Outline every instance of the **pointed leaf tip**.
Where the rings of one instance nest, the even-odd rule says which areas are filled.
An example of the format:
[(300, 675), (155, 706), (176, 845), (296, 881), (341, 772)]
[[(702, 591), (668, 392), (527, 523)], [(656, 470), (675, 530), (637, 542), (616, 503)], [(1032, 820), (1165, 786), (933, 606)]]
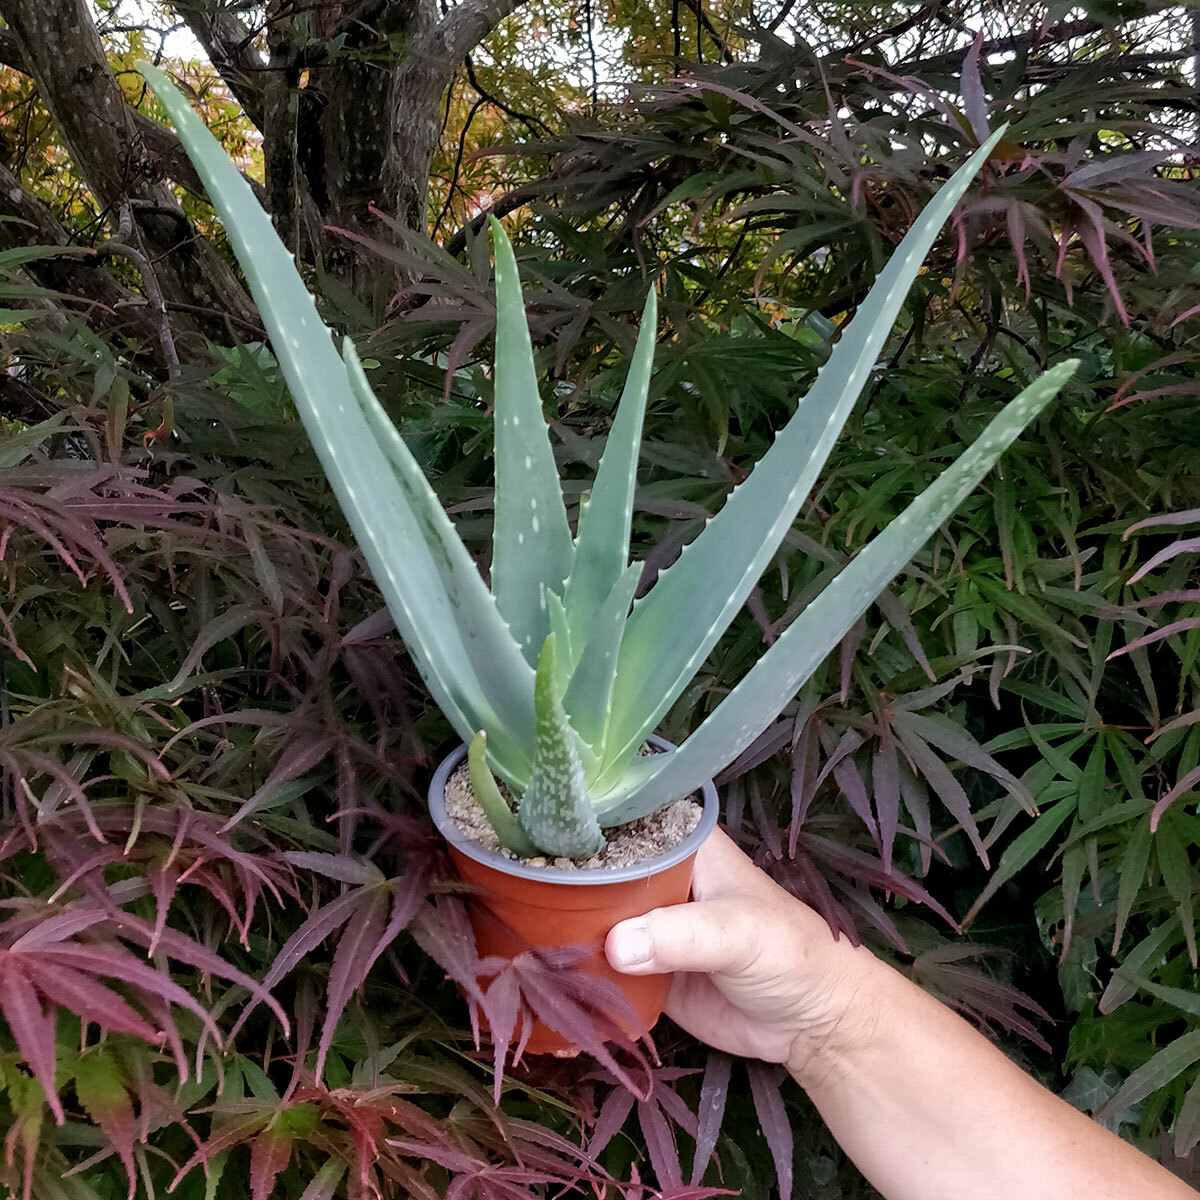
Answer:
[(643, 425), (656, 348), (657, 300), (652, 288), (645, 303), (640, 331), (615, 416), (605, 444), (589, 499), (579, 518), (575, 560), (566, 587), (564, 601), (577, 655), (590, 638), (603, 604), (618, 583), (629, 562), (630, 531)]
[(529, 857), (537, 853), (537, 849), (519, 825), (515, 815), (502, 794), (486, 760), (487, 733), (481, 729), (475, 735), (468, 748), (468, 770), (472, 793), (502, 845), (521, 857)]
[(498, 224), (494, 228), (496, 319), (494, 379), (494, 451), (495, 473), (492, 590), (498, 609), (528, 661), (532, 664), (550, 628), (544, 590), (560, 592), (572, 569), (575, 551), (541, 397), (518, 268), (512, 246)]
[[(654, 758), (647, 768), (651, 776), (639, 778), (632, 772), (604, 794), (601, 803), (606, 826), (635, 819), (693, 791), (739, 755), (773, 719), (881, 591), (950, 515), (1027, 425), (1051, 402), (1072, 375), (1077, 364), (1073, 359), (1051, 368), (1004, 406), (965, 452), (861, 550), (805, 609), (677, 751)], [(627, 646), (632, 620), (621, 648)]]
[(821, 470), (866, 383), (930, 247), (999, 138), (993, 134), (934, 196), (892, 255), (818, 373), (816, 381), (761, 460), (679, 558), (659, 574), (654, 586), (632, 611), (621, 646), (608, 761), (627, 762), (690, 681), (744, 601), (782, 541)]

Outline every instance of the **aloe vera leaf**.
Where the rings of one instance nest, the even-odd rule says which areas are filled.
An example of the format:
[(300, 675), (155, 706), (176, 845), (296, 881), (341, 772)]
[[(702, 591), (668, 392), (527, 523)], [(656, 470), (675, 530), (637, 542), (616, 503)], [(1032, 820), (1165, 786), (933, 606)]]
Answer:
[(606, 735), (618, 654), (627, 616), (642, 572), (641, 564), (635, 563), (626, 567), (613, 586), (591, 623), (591, 634), (580, 655), (566, 688), (563, 703), (572, 725), (582, 740), (597, 752), (596, 765), (602, 767), (602, 750)]
[(575, 551), (541, 401), (520, 282), (513, 250), (500, 224), (493, 218), (491, 224), (494, 245), (497, 313), (494, 396), (495, 511), (491, 584), (499, 610), (527, 661), (534, 664), (550, 628), (544, 588), (561, 593), (572, 566)]
[(574, 564), (566, 585), (565, 605), (575, 645), (582, 648), (602, 607), (620, 580), (628, 562), (632, 513), (643, 422), (656, 347), (657, 299), (652, 289), (645, 302), (639, 334), (615, 417), (603, 451), (590, 497), (580, 514)]
[(248, 185), (205, 126), (164, 74), (146, 62), (138, 67), (153, 86), (206, 186), (244, 271), (297, 408), (349, 524), (413, 658), (439, 706), (465, 741), (480, 727), (492, 731), (493, 738), (519, 747), (521, 739), (509, 729), (504, 709), (484, 695), (472, 662), (473, 649), (464, 644), (432, 552), (423, 539), (423, 528), (364, 417), (343, 363), (287, 250)]
[[(567, 619), (562, 600), (556, 592), (547, 590), (547, 598), (551, 632), (555, 639), (554, 660), (555, 664), (554, 683), (557, 695), (563, 696), (569, 684), (575, 665), (575, 658), (571, 651), (571, 633), (567, 626)], [(600, 761), (597, 752), (580, 737), (576, 741), (584, 771), (585, 779), (589, 781), (599, 773)], [(569, 650), (564, 653), (564, 645)]]
[(824, 464), (878, 358), (908, 292), (938, 232), (1001, 135), (998, 130), (939, 191), (901, 242), (821, 369), (814, 384), (767, 453), (709, 523), (634, 608), (621, 646), (607, 760), (618, 773), (687, 685), (742, 604), (781, 543)]
[(439, 572), (457, 624), (484, 692), (492, 699), (493, 707), (506, 714), (505, 726), (494, 731), (488, 752), (509, 786), (523, 787), (527, 783), (531, 764), (526, 748), (534, 744), (533, 671), (521, 654), (473, 560), (405, 442), (375, 396), (350, 338), (343, 341), (343, 357), (351, 385), (377, 443), (391, 464), (395, 478), (419, 524)]
[(551, 632), (555, 638), (556, 687), (560, 695), (565, 691), (575, 659), (573, 654), (572, 639), (564, 604), (558, 592), (548, 589), (546, 594)]
[(603, 825), (618, 824), (652, 812), (675, 799), (690, 794), (740, 754), (777, 715), (881, 591), (989, 471), (997, 459), (1064, 386), (1077, 367), (1077, 359), (1053, 367), (1008, 403), (961, 456), (856, 556), (801, 613), (724, 700), (678, 750), (651, 757), (652, 777), (641, 771), (594, 798)]
[(476, 800), (502, 845), (521, 857), (530, 857), (537, 853), (536, 848), (520, 826), (514, 813), (502, 795), (487, 762), (487, 731), (479, 730), (468, 747), (468, 771), (473, 793)]
[(603, 844), (604, 838), (589, 799), (576, 736), (568, 721), (555, 685), (555, 643), (553, 635), (548, 635), (541, 649), (535, 680), (535, 708), (537, 715), (537, 734), (532, 777), (518, 807), (518, 822), (533, 842), (546, 854), (581, 859), (596, 853)]

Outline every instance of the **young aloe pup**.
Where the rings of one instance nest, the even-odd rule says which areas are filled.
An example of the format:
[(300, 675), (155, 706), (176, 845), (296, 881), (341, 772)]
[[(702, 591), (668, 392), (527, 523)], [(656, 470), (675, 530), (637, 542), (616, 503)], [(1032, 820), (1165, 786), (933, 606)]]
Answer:
[[(797, 516), (872, 370), (914, 278), (936, 235), (1000, 136), (999, 131), (971, 157), (921, 213), (839, 339), (816, 381), (761, 462), (646, 595), (632, 602), (641, 567), (629, 562), (629, 535), (643, 414), (653, 363), (656, 305), (651, 291), (627, 380), (589, 498), (571, 535), (541, 402), (514, 254), (499, 224), (491, 221), (496, 265), (495, 436), (495, 518), (490, 590), (407, 447), (373, 394), (349, 338), (339, 354), (288, 252), (244, 180), (165, 75), (142, 65), (201, 175), (245, 272), (295, 402), (341, 506), (423, 679), (469, 750), (472, 788), (502, 844), (519, 856), (588, 858), (604, 843), (605, 831), (693, 794), (759, 736), (884, 588), (1068, 380), (1076, 363), (1054, 366), (1004, 407), (967, 451), (839, 573), (681, 747), (638, 754), (737, 613)], [(514, 811), (499, 792), (496, 775), (516, 800)], [(605, 874), (550, 870), (551, 876)]]

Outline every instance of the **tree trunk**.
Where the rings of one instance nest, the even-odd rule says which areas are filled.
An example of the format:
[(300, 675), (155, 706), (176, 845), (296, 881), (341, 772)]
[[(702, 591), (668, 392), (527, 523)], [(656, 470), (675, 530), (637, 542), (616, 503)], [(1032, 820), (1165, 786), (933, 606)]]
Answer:
[[(411, 229), (426, 230), (430, 165), (441, 128), (441, 99), (465, 56), (523, 0), (463, 0), (439, 19), (438, 0), (360, 0), (327, 5), (311, 15), (318, 38), (337, 42), (336, 56), (324, 58), (321, 45), (291, 46), (270, 65), (288, 69), (306, 63), (309, 72), (297, 110), (297, 156), (307, 191), (324, 223), (384, 237), (383, 228), (371, 213), (372, 206), (385, 210)], [(281, 11), (291, 0), (274, 0)], [(337, 259), (339, 243), (329, 242)]]
[[(338, 232), (339, 228), (386, 238), (386, 231), (371, 213), (372, 207), (399, 212), (406, 223), (423, 226), (429, 167), (436, 139), (439, 93), (423, 89), (425, 138), (415, 148), (415, 167), (409, 167), (410, 139), (396, 132), (407, 106), (398, 89), (411, 53), (397, 64), (394, 45), (412, 46), (437, 24), (436, 0), (396, 0), (390, 3), (330, 4), (298, 14), (290, 0), (273, 0), (266, 11), (269, 61), (262, 107), (267, 201), (280, 237), (298, 256), (314, 258), (353, 288), (368, 286), (352, 248)], [(327, 56), (328, 45), (336, 38), (337, 54)]]
[[(158, 163), (165, 175), (187, 191), (203, 199), (207, 199), (207, 194), (189, 157), (178, 138), (172, 131), (138, 110), (130, 108), (129, 112), (147, 153)], [(0, 27), (0, 65), (30, 75), (31, 71), (20, 45), (10, 29)], [(263, 199), (263, 189), (255, 180), (246, 179), (258, 197)]]
[(440, 100), (448, 82), (430, 70), (428, 62), (413, 57), (400, 64), (395, 84), (393, 153), (392, 170), (388, 180), (392, 208), (397, 218), (407, 227), (424, 232), (427, 224), (429, 173), (441, 126)]
[[(295, 158), (303, 177), (297, 180), (322, 225), (321, 255), (325, 268), (357, 290), (368, 288), (371, 269), (362, 270), (357, 255), (337, 230), (344, 229), (386, 240), (388, 232), (372, 213), (373, 207), (397, 214), (405, 224), (424, 229), (429, 170), (438, 130), (440, 90), (422, 92), (428, 136), (414, 149), (402, 132), (406, 108), (402, 82), (414, 48), (437, 24), (436, 0), (397, 0), (393, 3), (358, 6), (354, 19), (338, 25), (343, 5), (324, 12), (319, 33), (338, 38), (338, 54), (309, 68), (306, 85), (293, 95), (296, 101), (288, 115), (295, 118)], [(312, 58), (311, 47), (290, 46), (277, 57), (272, 51), (272, 65)], [(289, 83), (298, 82), (300, 71), (291, 69)], [(397, 61), (395, 46), (405, 46), (404, 56)], [(420, 185), (414, 193), (409, 180), (415, 176)]]
[(264, 127), (264, 94), (268, 79), (267, 66), (235, 14), (226, 8), (214, 5), (208, 0), (173, 0), (172, 6), (196, 38), (251, 122), (261, 131)]
[(525, 0), (463, 0), (439, 20), (433, 20), (432, 0), (427, 0), (418, 19), (410, 27), (409, 53), (397, 64), (394, 91), (392, 143), (395, 149), (392, 174), (386, 178), (392, 210), (409, 228), (426, 231), (429, 172), (441, 125), (441, 100), (464, 60), (498, 23), (517, 9)]
[[(318, 263), (361, 293), (377, 282), (378, 264), (363, 263), (336, 228), (385, 239), (389, 232), (370, 210), (376, 206), (413, 230), (426, 230), (430, 163), (440, 134), (442, 97), (466, 55), (524, 0), (462, 0), (448, 7), (439, 0), (267, 0), (269, 59), (264, 59), (255, 36), (226, 0), (178, 0), (174, 5), (263, 136), (267, 186), (262, 191), (281, 235), (297, 257)], [(131, 210), (155, 278), (168, 303), (210, 315), (205, 328), (220, 337), (227, 319), (257, 325), (255, 311), (231, 267), (209, 243), (196, 235), (163, 175), (195, 191), (201, 187), (174, 134), (131, 108), (112, 74), (87, 0), (0, 0), (0, 59), (31, 75), (81, 176), (115, 229), (124, 211)]]
[(280, 238), (297, 257), (301, 257), (300, 236), (300, 217), (303, 201), (298, 155), (300, 69), (297, 65), (300, 47), (293, 44), (292, 23), (280, 0), (274, 0), (267, 8), (268, 27), (267, 36), (270, 66), (264, 89), (261, 118), (263, 135), (264, 173), (267, 206)]
[(0, 0), (0, 12), (16, 38), (24, 59), (80, 173), (100, 204), (114, 218), (130, 202), (166, 297), (212, 311), (211, 327), (220, 329), (224, 313), (246, 320), (254, 319), (254, 310), (233, 272), (211, 245), (196, 236), (162, 176), (162, 167), (148, 151), (133, 114), (111, 72), (85, 0)]

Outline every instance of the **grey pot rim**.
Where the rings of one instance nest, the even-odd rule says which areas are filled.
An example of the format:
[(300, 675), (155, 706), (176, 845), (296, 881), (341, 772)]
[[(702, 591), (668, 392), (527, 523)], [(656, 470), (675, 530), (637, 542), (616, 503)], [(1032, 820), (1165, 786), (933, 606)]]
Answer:
[[(567, 869), (550, 866), (531, 867), (523, 860), (509, 859), (472, 841), (448, 815), (445, 805), (445, 789), (450, 777), (466, 756), (468, 747), (462, 743), (440, 763), (431, 781), (428, 792), (429, 813), (438, 831), (450, 846), (476, 862), (515, 878), (574, 887), (592, 887), (645, 879), (677, 865), (692, 856), (715, 828), (719, 812), (719, 799), (714, 785), (710, 779), (701, 786), (702, 814), (696, 828), (675, 846), (661, 854), (633, 865), (608, 869)], [(661, 751), (675, 749), (674, 745), (665, 739), (652, 735), (646, 740)]]

